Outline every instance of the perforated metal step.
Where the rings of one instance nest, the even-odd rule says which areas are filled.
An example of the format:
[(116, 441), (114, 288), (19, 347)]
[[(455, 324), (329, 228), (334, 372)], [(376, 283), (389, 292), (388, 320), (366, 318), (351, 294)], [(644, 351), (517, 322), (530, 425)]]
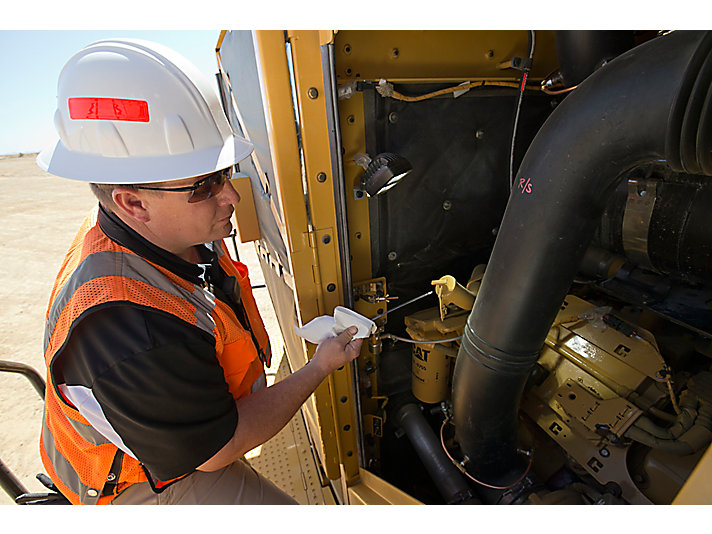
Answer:
[[(311, 449), (302, 415), (300, 410), (285, 428), (269, 441), (247, 453), (246, 457), (253, 467), (287, 493), (293, 497), (301, 504), (336, 504), (329, 487), (322, 487), (317, 465)], [(274, 352), (272, 365), (267, 371), (268, 385), (289, 375), (290, 371), (286, 356), (282, 350), (281, 354)]]

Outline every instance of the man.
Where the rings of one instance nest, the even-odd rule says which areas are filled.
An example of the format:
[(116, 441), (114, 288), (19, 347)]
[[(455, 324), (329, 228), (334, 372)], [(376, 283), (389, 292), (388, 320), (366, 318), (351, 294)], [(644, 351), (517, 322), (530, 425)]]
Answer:
[(245, 266), (231, 260), (222, 241), (231, 231), (231, 215), (240, 198), (229, 183), (232, 167), (251, 153), (252, 145), (232, 132), (213, 89), (192, 65), (170, 50), (152, 43), (114, 40), (91, 44), (71, 58), (60, 75), (55, 123), (61, 138), (54, 148), (38, 155), (38, 165), (58, 176), (89, 182), (100, 204), (81, 227), (62, 266), (50, 298), (45, 336), (48, 379), (40, 450), (44, 466), (60, 491), (74, 504), (284, 504), (296, 502), (253, 470), (242, 456), (281, 430), (326, 376), (358, 356), (362, 340), (352, 340), (355, 327), (321, 343), (310, 363), (281, 381), (265, 389), (264, 368), (270, 361), (269, 341), (252, 295)]

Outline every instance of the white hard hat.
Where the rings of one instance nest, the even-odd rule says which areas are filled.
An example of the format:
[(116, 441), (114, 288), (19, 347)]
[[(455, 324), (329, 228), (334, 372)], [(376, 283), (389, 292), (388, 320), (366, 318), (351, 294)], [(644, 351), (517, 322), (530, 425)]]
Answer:
[(133, 184), (174, 180), (201, 175), (232, 166), (251, 154), (253, 145), (234, 133), (221, 107), (216, 90), (204, 75), (186, 59), (167, 47), (146, 40), (101, 40), (84, 48), (69, 60), (59, 76), (57, 106), (54, 121), (60, 139), (53, 148), (39, 153), (37, 164), (49, 173), (66, 178), (96, 183)]

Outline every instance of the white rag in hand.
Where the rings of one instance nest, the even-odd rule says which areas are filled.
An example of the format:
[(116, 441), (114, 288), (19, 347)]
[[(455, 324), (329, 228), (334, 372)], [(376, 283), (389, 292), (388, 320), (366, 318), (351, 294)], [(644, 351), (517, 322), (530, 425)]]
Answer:
[(366, 338), (377, 329), (374, 322), (352, 310), (338, 305), (334, 310), (334, 316), (319, 316), (300, 328), (294, 326), (296, 334), (310, 342), (317, 345), (326, 339), (338, 335), (351, 326), (355, 326), (359, 329), (354, 338)]

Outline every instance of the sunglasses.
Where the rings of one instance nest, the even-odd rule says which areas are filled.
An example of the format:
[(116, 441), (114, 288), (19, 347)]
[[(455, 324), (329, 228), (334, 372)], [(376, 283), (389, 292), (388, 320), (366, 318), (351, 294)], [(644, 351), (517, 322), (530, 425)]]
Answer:
[(220, 193), (226, 183), (231, 177), (233, 172), (231, 167), (212, 173), (197, 181), (191, 186), (172, 188), (162, 188), (134, 185), (132, 188), (157, 191), (182, 192), (192, 192), (187, 201), (187, 203), (194, 203), (206, 200)]

